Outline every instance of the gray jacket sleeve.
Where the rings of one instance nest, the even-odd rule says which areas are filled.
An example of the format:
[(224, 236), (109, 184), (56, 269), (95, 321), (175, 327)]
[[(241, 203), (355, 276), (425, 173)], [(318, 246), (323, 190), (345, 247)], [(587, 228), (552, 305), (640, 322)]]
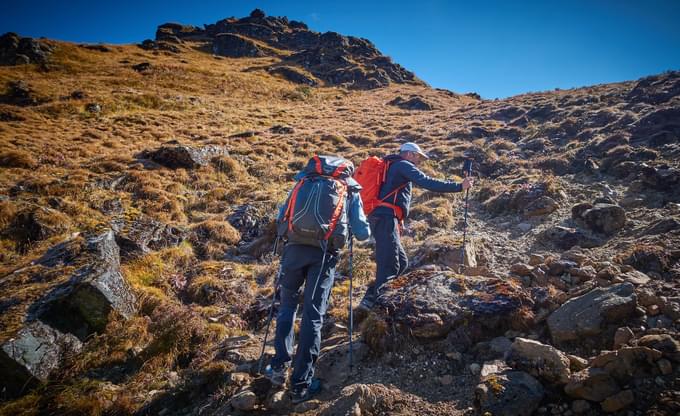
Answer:
[(348, 197), (348, 201), (349, 209), (348, 213), (350, 226), (353, 234), (359, 241), (367, 240), (370, 236), (370, 227), (364, 212), (362, 201), (358, 192), (351, 192)]

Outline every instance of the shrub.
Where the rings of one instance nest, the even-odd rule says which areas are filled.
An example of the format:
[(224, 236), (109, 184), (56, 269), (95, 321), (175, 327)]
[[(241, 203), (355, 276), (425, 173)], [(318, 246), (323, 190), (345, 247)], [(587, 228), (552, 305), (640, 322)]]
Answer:
[(209, 220), (202, 222), (193, 227), (193, 230), (197, 239), (201, 241), (208, 241), (232, 244), (238, 243), (241, 237), (239, 231), (234, 228), (230, 223), (225, 221)]

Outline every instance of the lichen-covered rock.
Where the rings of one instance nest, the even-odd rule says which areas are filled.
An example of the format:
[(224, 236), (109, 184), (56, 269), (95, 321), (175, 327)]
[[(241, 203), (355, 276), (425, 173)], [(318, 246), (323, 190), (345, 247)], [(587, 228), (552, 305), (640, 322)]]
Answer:
[(475, 405), (482, 415), (487, 413), (497, 416), (527, 416), (532, 415), (539, 405), (545, 394), (543, 386), (533, 376), (521, 371), (506, 371), (485, 377), (475, 390)]
[(0, 348), (0, 390), (5, 390), (11, 396), (18, 396), (33, 387), (39, 382), (47, 380), (52, 372), (60, 366), (65, 355), (78, 352), (82, 346), (81, 342), (72, 335), (62, 333), (39, 321), (34, 321), (27, 324), (10, 339), (3, 342)]
[(491, 278), (461, 276), (451, 272), (437, 272), (415, 271), (389, 282), (382, 296), (377, 299), (378, 310), (383, 311), (385, 319), (393, 321), (414, 336), (421, 338), (429, 338), (440, 337), (467, 321), (490, 328), (495, 328), (504, 324), (509, 327), (511, 317), (523, 306), (532, 306), (533, 302), (526, 293), (517, 287), (503, 280)]
[(207, 165), (215, 157), (228, 155), (226, 149), (220, 146), (210, 145), (199, 148), (181, 145), (175, 146), (164, 146), (154, 151), (146, 151), (141, 154), (142, 157), (150, 159), (164, 166), (174, 169), (181, 168), (192, 169)]
[(110, 318), (112, 311), (125, 318), (131, 317), (136, 311), (136, 299), (129, 285), (121, 274), (119, 250), (115, 240), (113, 231), (109, 230), (98, 236), (88, 239), (86, 249), (81, 254), (84, 265), (75, 271), (67, 283), (56, 288), (36, 305), (34, 315), (43, 322), (65, 333), (70, 333), (83, 340), (92, 333), (103, 331)]
[(576, 340), (581, 337), (599, 334), (606, 323), (618, 322), (632, 315), (637, 305), (636, 296), (633, 285), (629, 283), (622, 283), (605, 288), (596, 288), (583, 295), (569, 300), (551, 314), (547, 321), (553, 341), (557, 343)]
[(588, 227), (594, 231), (606, 234), (613, 234), (625, 226), (626, 222), (626, 215), (624, 210), (620, 206), (611, 204), (601, 204), (597, 203), (591, 208), (583, 212), (581, 216)]
[(508, 358), (508, 362), (515, 368), (525, 371), (534, 376), (539, 377), (552, 383), (566, 384), (569, 380), (570, 374), (570, 360), (566, 354), (552, 346), (548, 345), (532, 340), (517, 337), (512, 344)]
[(599, 402), (619, 392), (620, 388), (616, 382), (607, 371), (599, 368), (593, 368), (589, 367), (572, 375), (569, 383), (565, 386), (564, 390), (566, 394), (574, 398), (582, 399)]
[(115, 233), (117, 245), (119, 245), (121, 256), (125, 258), (129, 258), (145, 254), (153, 250), (157, 250), (178, 245), (186, 238), (186, 231), (176, 227), (161, 222), (145, 216), (142, 216), (120, 227)]

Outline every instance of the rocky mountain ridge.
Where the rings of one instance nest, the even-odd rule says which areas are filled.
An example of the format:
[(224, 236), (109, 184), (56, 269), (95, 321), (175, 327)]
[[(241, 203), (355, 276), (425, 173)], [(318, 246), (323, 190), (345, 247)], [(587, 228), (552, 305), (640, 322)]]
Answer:
[(281, 57), (281, 63), (266, 68), (267, 71), (278, 74), (293, 82), (314, 86), (322, 84), (342, 86), (353, 89), (370, 89), (384, 87), (392, 83), (424, 84), (413, 73), (392, 62), (390, 58), (381, 54), (369, 40), (352, 36), (344, 36), (334, 32), (319, 33), (308, 29), (306, 24), (296, 21), (290, 21), (285, 17), (267, 17), (263, 11), (256, 9), (248, 17), (223, 19), (213, 24), (206, 24), (203, 29), (174, 23), (168, 23), (158, 26), (155, 42), (177, 44), (187, 41), (207, 41), (210, 49), (215, 55), (230, 57), (255, 57), (276, 56)]

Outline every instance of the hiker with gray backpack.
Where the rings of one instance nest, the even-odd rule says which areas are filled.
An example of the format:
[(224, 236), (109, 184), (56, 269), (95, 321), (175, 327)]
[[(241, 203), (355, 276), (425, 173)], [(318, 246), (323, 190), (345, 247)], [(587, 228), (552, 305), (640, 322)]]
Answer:
[[(275, 355), (265, 370), (265, 374), (275, 386), (284, 386), (291, 363), (293, 370), (290, 378), (292, 403), (298, 403), (307, 400), (321, 390), (320, 381), (314, 378), (314, 365), (319, 354), (321, 338), (321, 329), (334, 279), (339, 252), (354, 237), (361, 241), (370, 238), (370, 230), (359, 194), (361, 187), (352, 177), (355, 168), (350, 161), (334, 156), (314, 156), (295, 178), (298, 182), (290, 192), (285, 204), (281, 207), (277, 221), (278, 236), (285, 241), (279, 272), (276, 283), (280, 304), (276, 318), (276, 328), (274, 344)], [(293, 358), (294, 334), (294, 324), (301, 292), (303, 296), (303, 309), (297, 349)]]

